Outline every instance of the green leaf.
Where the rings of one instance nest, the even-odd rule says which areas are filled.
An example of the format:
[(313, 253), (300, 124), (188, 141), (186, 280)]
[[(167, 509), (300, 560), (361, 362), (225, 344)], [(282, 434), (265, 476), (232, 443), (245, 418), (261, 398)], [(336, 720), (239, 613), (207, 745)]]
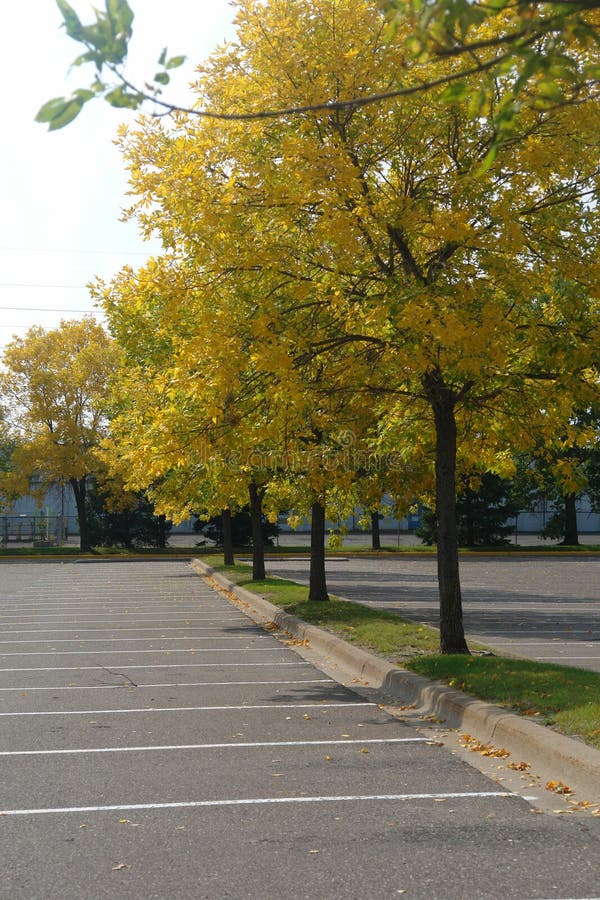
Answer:
[(40, 109), (35, 117), (35, 121), (42, 123), (47, 123), (52, 121), (52, 119), (61, 114), (68, 105), (69, 101), (62, 97), (54, 98), (44, 104)]
[(492, 166), (497, 156), (499, 148), (498, 144), (494, 144), (487, 153), (476, 172), (476, 176), (479, 177), (483, 176)]
[(71, 64), (71, 66), (79, 66), (88, 62), (96, 62), (96, 55), (92, 51), (88, 51), (75, 59)]
[(154, 77), (154, 81), (160, 84), (165, 85), (169, 83), (170, 79), (169, 75), (165, 72), (158, 72)]
[(50, 121), (49, 126), (50, 131), (58, 130), (64, 127), (75, 119), (80, 113), (85, 101), (78, 98), (77, 99), (73, 99), (68, 102), (61, 113), (57, 115)]
[(457, 102), (462, 100), (471, 93), (472, 87), (466, 82), (455, 82), (447, 87), (442, 94), (442, 101), (448, 103)]
[(485, 108), (488, 101), (488, 91), (482, 88), (482, 89), (473, 92), (469, 100), (468, 113), (469, 118), (473, 119), (479, 117)]
[(555, 82), (550, 80), (542, 81), (537, 84), (537, 90), (540, 97), (546, 100), (558, 103), (564, 99), (563, 93), (559, 85)]
[(167, 55), (167, 49), (165, 46), (162, 51), (158, 60), (158, 64), (162, 66), (164, 66), (166, 61)]
[(105, 98), (110, 105), (116, 108), (122, 108), (137, 109), (143, 101), (143, 95), (139, 94), (134, 94), (128, 93), (126, 88), (121, 86), (106, 94)]
[(132, 26), (134, 15), (126, 0), (106, 0), (106, 8), (108, 16), (114, 28), (115, 35), (122, 35), (128, 38), (131, 36)]
[(73, 8), (64, 0), (56, 0), (59, 9), (63, 17), (65, 27), (68, 35), (76, 40), (80, 37), (82, 29), (82, 24)]
[(181, 55), (170, 58), (166, 64), (166, 69), (170, 70), (171, 69), (177, 68), (184, 64), (187, 58), (185, 55)]
[(96, 91), (89, 89), (76, 89), (74, 92), (74, 97), (80, 99), (83, 103), (87, 102), (92, 99), (96, 96)]

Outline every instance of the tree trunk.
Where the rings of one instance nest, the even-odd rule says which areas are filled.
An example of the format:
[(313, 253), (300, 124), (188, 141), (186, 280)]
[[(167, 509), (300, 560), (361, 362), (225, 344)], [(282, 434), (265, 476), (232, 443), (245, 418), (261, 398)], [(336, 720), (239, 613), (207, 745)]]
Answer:
[(443, 385), (438, 385), (432, 400), (436, 433), (436, 457), (435, 461), (437, 524), (438, 528), (437, 559), (440, 605), (440, 653), (445, 654), (469, 653), (464, 634), (458, 552), (458, 534), (456, 508), (456, 467), (457, 433), (455, 414), (455, 398), (451, 391)]
[(564, 499), (565, 507), (565, 530), (563, 542), (564, 545), (579, 545), (576, 507), (576, 494), (570, 493), (565, 495)]
[(166, 548), (167, 544), (167, 537), (166, 516), (161, 514), (158, 518), (158, 546), (162, 549)]
[(232, 566), (235, 564), (233, 548), (232, 523), (231, 509), (227, 508), (222, 510), (223, 539), (224, 565), (228, 566)]
[(253, 554), (252, 581), (264, 580), (266, 576), (265, 569), (264, 546), (264, 539), (262, 525), (262, 501), (264, 497), (265, 491), (264, 487), (260, 489), (253, 481), (249, 485), (250, 505), (252, 536)]
[(372, 550), (381, 550), (380, 527), (380, 521), (379, 512), (377, 511), (371, 513), (371, 521), (372, 543)]
[(473, 496), (471, 490), (467, 487), (464, 497), (465, 520), (466, 534), (466, 545), (469, 547), (474, 547), (476, 543), (475, 534), (475, 525), (473, 511)]
[(311, 515), (311, 546), (309, 588), (309, 602), (321, 602), (330, 600), (327, 590), (325, 566), (325, 508), (318, 500), (312, 504)]
[(78, 519), (80, 535), (80, 548), (84, 551), (89, 551), (92, 549), (87, 520), (86, 503), (86, 477), (80, 479), (72, 478), (69, 480), (74, 494)]

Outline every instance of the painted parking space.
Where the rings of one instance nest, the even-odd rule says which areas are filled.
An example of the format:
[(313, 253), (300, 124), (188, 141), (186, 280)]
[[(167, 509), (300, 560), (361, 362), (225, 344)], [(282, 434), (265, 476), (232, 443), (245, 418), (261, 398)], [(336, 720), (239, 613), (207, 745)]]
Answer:
[[(262, 632), (181, 562), (53, 566), (24, 568), (0, 603), (0, 847), (5, 895), (12, 898), (151, 897), (392, 897), (403, 891), (413, 897), (593, 897), (591, 860), (597, 848), (600, 828), (582, 832), (578, 822), (533, 815), (527, 801), (499, 786), (428, 739), (413, 723), (392, 718), (376, 704), (331, 681), (272, 635)], [(449, 885), (445, 875), (451, 866), (462, 873)]]
[[(502, 556), (463, 556), (460, 561), (465, 629), (469, 640), (486, 644), (499, 651), (536, 659), (583, 667), (600, 672), (600, 556), (515, 556), (508, 554)], [(435, 557), (402, 555), (394, 558), (348, 558), (344, 561), (327, 562), (328, 585), (331, 592), (374, 607), (388, 609), (415, 621), (436, 626), (439, 620), (439, 603)], [(269, 572), (305, 583), (308, 579), (307, 560), (272, 560), (268, 562)]]

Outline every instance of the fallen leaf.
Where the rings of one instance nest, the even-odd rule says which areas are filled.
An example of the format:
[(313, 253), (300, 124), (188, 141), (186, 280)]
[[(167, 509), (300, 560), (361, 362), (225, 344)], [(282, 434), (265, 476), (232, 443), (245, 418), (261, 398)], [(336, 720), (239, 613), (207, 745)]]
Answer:
[(112, 867), (112, 871), (117, 871), (130, 868), (130, 866), (126, 864), (122, 863), (120, 863)]
[(530, 764), (523, 762), (516, 763), (514, 762), (509, 762), (506, 767), (516, 771), (522, 771), (527, 772), (530, 768)]
[(327, 755), (323, 758), (327, 761), (331, 761), (332, 759), (333, 758), (329, 755)]
[(510, 751), (503, 748), (496, 748), (490, 743), (484, 744), (472, 736), (467, 734), (462, 734), (463, 742), (461, 746), (473, 752), (479, 752), (483, 757), (506, 758), (510, 755)]
[(562, 782), (558, 780), (551, 780), (546, 783), (546, 789), (551, 791), (557, 794), (569, 794), (573, 792), (567, 785)]
[(369, 750), (370, 749), (362, 747), (364, 748), (360, 748), (359, 752), (366, 754), (369, 753)]

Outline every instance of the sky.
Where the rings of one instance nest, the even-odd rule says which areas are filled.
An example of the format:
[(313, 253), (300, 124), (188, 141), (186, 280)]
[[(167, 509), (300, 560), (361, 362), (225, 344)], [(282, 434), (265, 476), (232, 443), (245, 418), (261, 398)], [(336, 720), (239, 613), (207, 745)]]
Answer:
[[(90, 311), (102, 322), (85, 285), (97, 276), (108, 279), (125, 264), (140, 266), (149, 254), (159, 252), (158, 244), (141, 240), (134, 223), (120, 223), (121, 210), (128, 205), (126, 171), (113, 141), (121, 121), (134, 125), (135, 113), (113, 109), (103, 100), (89, 102), (77, 119), (63, 130), (48, 133), (47, 127), (34, 121), (37, 111), (48, 99), (69, 94), (74, 87), (87, 87), (93, 78), (93, 67), (79, 67), (69, 77), (69, 66), (81, 50), (61, 29), (62, 18), (54, 0), (20, 0), (4, 4), (0, 19), (5, 37), (0, 66), (2, 82), (4, 135), (0, 147), (0, 354), (13, 336), (23, 337), (32, 325), (54, 328), (64, 319), (74, 319)], [(127, 73), (137, 83), (152, 76), (162, 48), (167, 45), (170, 55), (187, 54), (189, 63), (173, 73), (173, 79), (163, 96), (186, 105), (195, 64), (207, 58), (213, 49), (233, 35), (233, 10), (227, 0), (128, 0), (135, 14)], [(84, 0), (69, 0), (84, 23), (93, 21), (92, 4)], [(104, 0), (96, 0), (96, 6), (104, 8)]]

